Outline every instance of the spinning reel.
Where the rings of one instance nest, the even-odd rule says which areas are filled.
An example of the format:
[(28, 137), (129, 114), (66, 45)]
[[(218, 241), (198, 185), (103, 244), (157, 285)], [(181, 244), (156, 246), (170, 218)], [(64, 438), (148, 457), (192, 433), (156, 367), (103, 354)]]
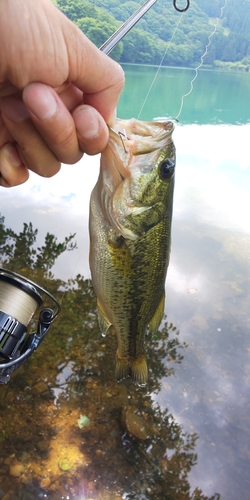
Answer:
[[(44, 289), (30, 280), (18, 274), (0, 267), (0, 384), (7, 383), (10, 379), (10, 375), (28, 359), (39, 346), (46, 335), (52, 323), (60, 311), (60, 305), (56, 299), (48, 292)], [(37, 308), (43, 306), (43, 299), (39, 292), (41, 292), (51, 299), (54, 303), (56, 307), (56, 312), (47, 307), (41, 310), (39, 317), (37, 331), (32, 333), (27, 333), (28, 326)]]

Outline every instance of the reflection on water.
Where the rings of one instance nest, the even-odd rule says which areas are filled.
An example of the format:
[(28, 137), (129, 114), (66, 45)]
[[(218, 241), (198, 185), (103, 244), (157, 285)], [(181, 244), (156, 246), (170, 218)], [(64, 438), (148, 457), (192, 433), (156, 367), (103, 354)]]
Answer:
[[(167, 489), (173, 492), (174, 498), (191, 498), (188, 475), (197, 458), (195, 451), (197, 434), (185, 432), (166, 408), (163, 412), (158, 405), (153, 402), (151, 394), (160, 392), (160, 379), (173, 375), (175, 363), (179, 363), (183, 360), (182, 350), (188, 346), (179, 344), (177, 328), (166, 322), (159, 333), (147, 342), (150, 371), (149, 391), (136, 388), (128, 381), (119, 385), (114, 381), (114, 362), (115, 340), (111, 334), (104, 341), (98, 334), (95, 300), (89, 279), (85, 281), (80, 275), (66, 283), (48, 277), (48, 269), (41, 275), (41, 260), (37, 259), (32, 269), (24, 266), (25, 276), (35, 278), (38, 272), (41, 285), (51, 288), (63, 304), (61, 318), (54, 327), (53, 336), (46, 340), (34, 357), (13, 376), (9, 385), (1, 388), (1, 437), (2, 445), (0, 450), (2, 491), (14, 495), (18, 498), (62, 498), (86, 498), (90, 495), (96, 499), (127, 498), (166, 498)], [(82, 414), (86, 415), (89, 425), (80, 429), (79, 423)], [(8, 265), (12, 262), (4, 250), (2, 256)], [(206, 499), (196, 488), (195, 499)], [(9, 230), (2, 225), (2, 234), (7, 236), (7, 246)], [(21, 240), (25, 247), (28, 240), (27, 236)], [(17, 238), (12, 234), (15, 246)], [(178, 491), (183, 492), (179, 497)]]
[[(207, 499), (248, 500), (249, 496), (250, 403), (249, 338), (250, 263), (249, 258), (250, 230), (249, 224), (250, 202), (249, 194), (250, 186), (248, 150), (249, 126), (196, 126), (177, 126), (174, 137), (178, 153), (173, 225), (173, 245), (167, 281), (166, 317), (156, 337), (147, 339), (147, 356), (149, 361), (150, 379), (147, 390), (136, 387), (128, 381), (118, 384), (114, 380), (116, 340), (111, 334), (102, 339), (97, 324), (95, 300), (90, 283), (87, 259), (88, 247), (87, 222), (89, 192), (95, 181), (98, 169), (98, 159), (87, 158), (76, 167), (67, 167), (54, 179), (39, 179), (33, 175), (28, 184), (9, 190), (1, 190), (1, 211), (5, 219), (0, 236), (1, 245), (7, 228), (11, 228), (24, 247), (18, 246), (23, 258), (20, 272), (39, 283), (62, 301), (62, 312), (41, 347), (10, 381), (9, 385), (0, 387), (0, 496), (10, 500), (39, 498), (87, 500), (156, 499)], [(35, 258), (28, 265), (27, 238), (38, 228), (34, 249), (46, 247), (45, 240), (47, 232), (56, 237), (53, 241), (57, 245), (70, 235), (77, 234), (67, 244), (77, 243), (77, 248), (54, 255), (54, 261), (50, 259), (48, 244), (46, 267), (38, 266)], [(6, 247), (1, 253), (13, 270), (20, 260), (6, 255)], [(78, 422), (81, 415), (90, 418), (90, 425), (80, 428)], [(23, 222), (28, 224), (25, 238), (19, 238), (24, 231)]]

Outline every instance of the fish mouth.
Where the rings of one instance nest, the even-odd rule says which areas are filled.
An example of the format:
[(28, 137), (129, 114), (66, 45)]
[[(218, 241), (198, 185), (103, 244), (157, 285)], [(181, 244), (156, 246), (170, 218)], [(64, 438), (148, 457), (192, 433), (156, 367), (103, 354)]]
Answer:
[(168, 135), (171, 141), (171, 136), (174, 129), (174, 125), (172, 121), (165, 121), (143, 122), (135, 119), (125, 120), (117, 119), (114, 128), (110, 128), (110, 136), (111, 140), (120, 140), (122, 144), (125, 153), (131, 152), (132, 155), (145, 154), (161, 148), (161, 142), (165, 143)]
[[(157, 156), (159, 151), (159, 150), (167, 146), (172, 140), (172, 133), (174, 129), (174, 125), (172, 121), (158, 122), (145, 122), (134, 119), (126, 120), (117, 119), (113, 128), (109, 128), (110, 139), (107, 148), (107, 153), (109, 156), (109, 160), (113, 159), (108, 165), (113, 169), (111, 170), (117, 181), (119, 173), (119, 181), (121, 182), (130, 175), (130, 168), (133, 160), (136, 157), (157, 151)], [(116, 170), (116, 176), (114, 170)]]

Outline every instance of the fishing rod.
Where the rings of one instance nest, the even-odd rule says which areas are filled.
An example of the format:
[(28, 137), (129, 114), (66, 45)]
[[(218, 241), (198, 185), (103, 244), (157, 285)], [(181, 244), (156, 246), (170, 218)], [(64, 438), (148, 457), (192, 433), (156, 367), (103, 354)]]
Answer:
[[(132, 14), (130, 18), (121, 25), (109, 38), (99, 49), (106, 54), (109, 54), (117, 44), (133, 27), (144, 15), (156, 2), (158, 0), (147, 0), (136, 12)], [(184, 8), (177, 7), (177, 0), (173, 0), (173, 5), (175, 9), (179, 12), (184, 12), (188, 9), (190, 4), (190, 0), (186, 0), (186, 4)]]

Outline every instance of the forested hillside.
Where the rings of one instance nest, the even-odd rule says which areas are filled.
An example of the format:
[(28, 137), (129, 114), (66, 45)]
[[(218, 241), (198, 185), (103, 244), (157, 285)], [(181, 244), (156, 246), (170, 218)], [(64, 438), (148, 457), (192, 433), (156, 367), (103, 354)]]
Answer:
[[(198, 64), (208, 42), (208, 37), (213, 32), (216, 19), (220, 14), (226, 0), (190, 0), (190, 7), (183, 15), (180, 23), (175, 33), (175, 29), (181, 14), (174, 9), (172, 0), (158, 0), (150, 10), (124, 38), (111, 53), (111, 57), (121, 62), (151, 64), (159, 64), (165, 52), (164, 65), (193, 67)], [(250, 63), (250, 0), (228, 0), (218, 24), (217, 30), (211, 41), (208, 52), (204, 60), (205, 66), (249, 71)], [(131, 0), (117, 2), (117, 0), (56, 0), (58, 7), (73, 21), (79, 26), (82, 30), (99, 48), (113, 32), (143, 3)]]

